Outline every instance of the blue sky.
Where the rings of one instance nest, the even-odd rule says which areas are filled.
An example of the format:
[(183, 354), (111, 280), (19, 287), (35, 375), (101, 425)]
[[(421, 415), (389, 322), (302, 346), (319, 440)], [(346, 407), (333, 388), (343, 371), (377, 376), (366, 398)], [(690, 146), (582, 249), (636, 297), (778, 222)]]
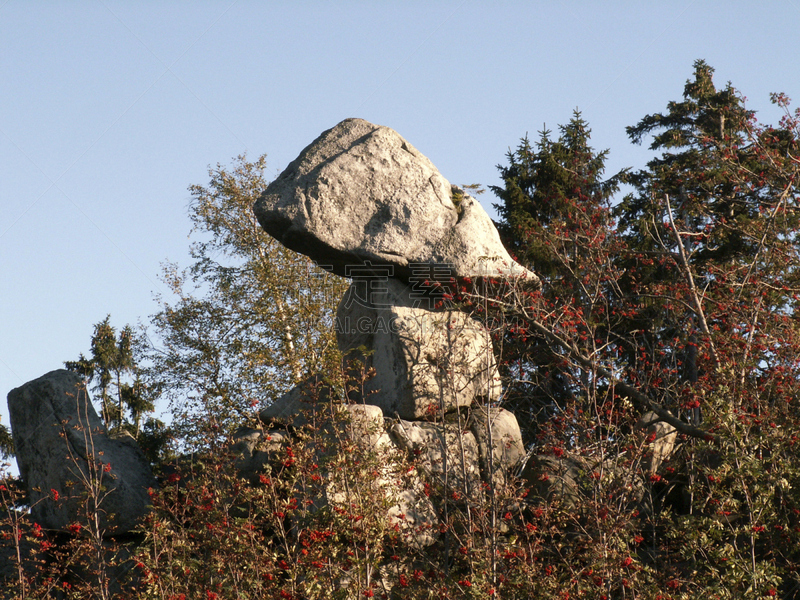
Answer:
[[(800, 102), (800, 0), (625, 2), (330, 1), (256, 2), (252, 1), (158, 2), (0, 0), (0, 395), (87, 352), (93, 324), (110, 314), (116, 326), (143, 321), (157, 309), (152, 294), (166, 291), (158, 279), (162, 260), (188, 264), (188, 185), (207, 183), (207, 168), (246, 152), (252, 158), (266, 152), (270, 177), (275, 175), (321, 132), (347, 117), (359, 117), (394, 128), (429, 158), (454, 183), (498, 184), (496, 166), (523, 135), (566, 123), (577, 106), (591, 125), (594, 148), (609, 148), (608, 173), (627, 166), (642, 167), (651, 153), (628, 142), (624, 127), (680, 98), (695, 59), (703, 58), (716, 69), (716, 84), (732, 82), (764, 122), (777, 122), (780, 113), (768, 103), (769, 92), (783, 91)], [(0, 423), (9, 424), (5, 402), (0, 402)], [(491, 213), (491, 196), (481, 198)]]

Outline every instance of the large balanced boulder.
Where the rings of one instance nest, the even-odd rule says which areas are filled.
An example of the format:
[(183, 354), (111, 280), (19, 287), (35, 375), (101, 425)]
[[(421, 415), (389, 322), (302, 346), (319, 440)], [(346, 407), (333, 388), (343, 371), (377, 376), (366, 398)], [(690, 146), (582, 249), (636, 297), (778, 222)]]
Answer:
[(255, 204), (254, 211), (262, 227), (287, 247), (308, 256), (342, 276), (353, 276), (352, 270), (375, 267), (379, 273), (406, 280), (416, 276), (432, 280), (490, 277), (524, 279), (529, 285), (538, 286), (536, 275), (517, 264), (506, 251), (490, 218), (477, 201), (468, 195), (454, 189), (429, 160), (392, 129), (359, 119), (347, 119), (319, 136), (269, 186)]
[(10, 420), (20, 474), (30, 496), (32, 517), (42, 526), (51, 529), (61, 529), (74, 522), (86, 519), (87, 510), (100, 516), (100, 527), (106, 534), (117, 534), (130, 531), (149, 508), (148, 488), (156, 484), (148, 463), (135, 443), (111, 438), (92, 407), (84, 382), (77, 374), (64, 370), (55, 370), (8, 393)]
[(355, 381), (350, 384), (350, 400), (380, 406), (386, 416), (410, 420), (435, 418), (458, 407), (469, 406), (478, 398), (497, 401), (502, 391), (489, 334), (481, 324), (458, 310), (434, 310), (420, 306), (412, 288), (394, 279), (387, 279), (365, 299), (349, 290), (338, 307), (336, 319), (337, 342), (347, 369)]

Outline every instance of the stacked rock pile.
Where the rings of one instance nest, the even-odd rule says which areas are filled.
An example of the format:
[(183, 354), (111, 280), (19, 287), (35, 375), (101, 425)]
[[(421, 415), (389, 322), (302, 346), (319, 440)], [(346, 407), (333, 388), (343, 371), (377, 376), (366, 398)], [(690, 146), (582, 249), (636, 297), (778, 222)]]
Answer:
[[(348, 119), (322, 134), (299, 155), (259, 198), (253, 209), (264, 230), (291, 249), (308, 256), (319, 265), (352, 281), (335, 314), (337, 341), (344, 360), (343, 368), (358, 384), (349, 386), (346, 401), (336, 409), (350, 414), (352, 435), (373, 445), (376, 452), (413, 455), (424, 478), (475, 494), (483, 482), (499, 485), (525, 455), (518, 424), (512, 413), (497, 406), (502, 392), (490, 336), (480, 323), (448, 301), (455, 287), (474, 292), (487, 280), (534, 288), (540, 284), (537, 276), (515, 262), (503, 247), (494, 224), (477, 201), (446, 181), (429, 160), (394, 131), (359, 119)], [(316, 374), (277, 400), (260, 414), (267, 431), (242, 430), (237, 445), (242, 471), (253, 476), (270, 463), (287, 426), (299, 428), (323, 417), (333, 395)], [(436, 510), (414, 486), (393, 491), (399, 500), (397, 509), (417, 546), (435, 541)]]

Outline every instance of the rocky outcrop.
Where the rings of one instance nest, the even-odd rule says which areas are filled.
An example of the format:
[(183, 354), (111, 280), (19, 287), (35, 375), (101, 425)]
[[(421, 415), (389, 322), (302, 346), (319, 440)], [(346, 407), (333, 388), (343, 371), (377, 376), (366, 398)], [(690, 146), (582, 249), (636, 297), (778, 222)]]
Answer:
[(239, 429), (234, 435), (230, 451), (234, 459), (234, 466), (239, 475), (254, 484), (258, 482), (259, 475), (265, 472), (271, 464), (276, 463), (279, 455), (291, 442), (291, 436), (285, 431), (275, 430), (268, 432), (249, 427)]
[(478, 448), (474, 435), (469, 431), (460, 429), (457, 425), (420, 422), (410, 422), (399, 420), (390, 430), (393, 437), (399, 446), (415, 458), (418, 465), (428, 477), (447, 490), (449, 494), (454, 493), (472, 498), (480, 488), (480, 477)]
[[(290, 422), (283, 418), (265, 419), (266, 430), (244, 428), (235, 435), (232, 449), (239, 473), (256, 484), (261, 474), (273, 471), (282, 463), (286, 447), (291, 445), (293, 435), (315, 440), (313, 444), (319, 454), (315, 459), (326, 481), (334, 474), (325, 471), (326, 457), (341, 450), (358, 452), (361, 460), (375, 461), (379, 466), (370, 485), (375, 485), (375, 493), (389, 499), (388, 520), (402, 531), (407, 543), (416, 547), (432, 545), (438, 537), (438, 515), (421, 483), (426, 480), (453, 499), (476, 500), (484, 490), (482, 481), (499, 486), (505, 482), (508, 474), (516, 471), (525, 455), (519, 428), (514, 414), (502, 409), (479, 406), (461, 410), (463, 415), (449, 414), (446, 422), (414, 421), (385, 418), (380, 407), (366, 404), (343, 404), (326, 402), (305, 406)], [(324, 490), (319, 506), (348, 504), (345, 488), (334, 483)]]
[(269, 186), (255, 204), (254, 211), (263, 229), (289, 248), (306, 255), (342, 276), (353, 277), (355, 270), (363, 273), (371, 270), (407, 281), (413, 277), (448, 282), (450, 278), (511, 277), (524, 279), (528, 285), (539, 285), (537, 276), (516, 263), (504, 248), (492, 221), (477, 201), (462, 192), (456, 192), (429, 160), (392, 129), (357, 119), (347, 119), (319, 136)]
[[(274, 428), (264, 431), (246, 428), (236, 433), (232, 449), (240, 474), (257, 483), (260, 474), (268, 472), (282, 461), (281, 454), (291, 443), (291, 436), (285, 431), (274, 427), (282, 424), (299, 433), (302, 429), (310, 440), (315, 462), (320, 467), (320, 480), (326, 483), (315, 503), (317, 509), (330, 505), (336, 508), (348, 508), (353, 500), (349, 486), (342, 481), (341, 466), (334, 456), (343, 450), (346, 454), (358, 453), (359, 461), (372, 461), (375, 465), (372, 478), (359, 484), (370, 488), (370, 496), (376, 500), (384, 498), (388, 507), (386, 513), (388, 526), (398, 531), (409, 545), (419, 548), (433, 544), (437, 539), (438, 515), (418, 476), (409, 476), (404, 453), (394, 445), (387, 431), (383, 413), (378, 406), (363, 404), (342, 404), (330, 403), (316, 403), (302, 410), (289, 422), (282, 418), (265, 419)], [(327, 467), (333, 457), (332, 468)]]
[[(304, 381), (259, 414), (270, 430), (262, 434), (242, 433), (238, 442), (241, 463), (252, 474), (267, 465), (275, 427), (337, 431), (326, 419), (345, 414), (355, 433), (360, 451), (377, 453), (385, 466), (411, 459), (427, 484), (450, 497), (470, 501), (482, 494), (486, 483), (501, 486), (525, 455), (515, 415), (492, 405), (501, 400), (502, 391), (491, 340), (485, 328), (458, 305), (449, 303), (454, 292), (467, 294), (505, 285), (539, 286), (538, 277), (514, 262), (503, 247), (491, 219), (473, 198), (451, 185), (424, 156), (394, 131), (359, 119), (348, 119), (324, 133), (301, 153), (260, 197), (253, 208), (262, 227), (280, 242), (353, 281), (337, 310), (335, 327), (347, 377), (346, 405), (330, 404), (336, 394), (317, 377)], [(388, 514), (398, 514), (414, 545), (426, 546), (436, 541), (436, 513), (417, 483), (398, 487), (398, 477), (382, 467), (375, 481), (397, 501)], [(340, 492), (327, 490), (328, 502), (338, 503)]]
[(43, 528), (62, 529), (87, 512), (83, 508), (96, 506), (101, 519), (101, 528), (109, 534), (129, 532), (145, 513), (149, 505), (148, 488), (156, 483), (144, 456), (135, 444), (111, 438), (95, 412), (82, 379), (77, 374), (64, 370), (55, 370), (8, 393), (10, 417), (20, 475), (29, 493), (32, 516)]
[[(536, 275), (515, 263), (503, 247), (493, 223), (478, 202), (448, 182), (425, 157), (393, 130), (350, 118), (318, 137), (263, 193), (253, 208), (262, 227), (286, 246), (354, 281), (336, 312), (336, 334), (348, 381), (341, 391), (323, 374), (312, 374), (259, 413), (264, 428), (245, 428), (235, 434), (231, 448), (235, 469), (254, 486), (272, 484), (296, 464), (308, 465), (293, 482), (306, 500), (303, 509), (348, 515), (363, 501), (380, 508), (374, 536), (433, 552), (448, 527), (448, 506), (455, 502), (471, 507), (503, 486), (525, 455), (515, 416), (497, 406), (503, 398), (491, 339), (486, 329), (451, 297), (455, 294), (494, 293), (516, 285), (530, 289), (540, 285)], [(33, 518), (44, 527), (62, 530), (97, 503), (105, 536), (128, 532), (148, 509), (147, 488), (156, 484), (143, 457), (134, 444), (111, 439), (97, 417), (78, 375), (56, 370), (8, 394), (20, 472), (31, 496)], [(179, 459), (166, 480), (188, 486), (179, 466), (193, 461)], [(376, 570), (392, 590), (389, 564), (380, 564)], [(280, 513), (287, 522), (296, 517)], [(353, 513), (354, 523), (364, 515)]]
[[(479, 399), (492, 402), (498, 399), (502, 392), (489, 333), (476, 321), (458, 310), (434, 310), (419, 306), (412, 287), (393, 279), (387, 279), (378, 293), (374, 291), (366, 301), (354, 293), (348, 292), (340, 303), (336, 318), (337, 341), (344, 358), (344, 367), (356, 381), (350, 394), (350, 401), (380, 405), (386, 416), (412, 420), (435, 418), (442, 413), (469, 406)], [(372, 375), (361, 382), (361, 373)]]

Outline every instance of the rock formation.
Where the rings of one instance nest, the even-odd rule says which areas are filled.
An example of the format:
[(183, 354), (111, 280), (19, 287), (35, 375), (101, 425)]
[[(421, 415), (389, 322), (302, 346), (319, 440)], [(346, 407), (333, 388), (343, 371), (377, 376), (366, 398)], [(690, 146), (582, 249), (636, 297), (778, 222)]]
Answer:
[(8, 393), (10, 417), (20, 474), (29, 494), (33, 519), (44, 528), (58, 530), (66, 527), (75, 520), (77, 515), (85, 513), (84, 506), (96, 506), (101, 519), (101, 528), (109, 534), (129, 532), (145, 513), (149, 505), (148, 488), (155, 484), (149, 465), (136, 444), (111, 438), (95, 412), (81, 378), (77, 374), (64, 370), (55, 370)]
[(446, 282), (451, 278), (510, 277), (525, 279), (529, 285), (539, 285), (538, 277), (515, 262), (504, 248), (492, 221), (477, 201), (463, 193), (454, 194), (453, 188), (428, 159), (393, 130), (358, 119), (348, 119), (317, 137), (270, 185), (255, 204), (254, 211), (264, 230), (289, 248), (306, 255), (340, 275), (349, 277), (371, 270), (407, 281), (415, 277)]
[[(491, 405), (499, 401), (502, 392), (491, 340), (484, 327), (456, 305), (447, 305), (441, 291), (455, 281), (461, 286), (486, 277), (513, 285), (538, 286), (538, 277), (514, 262), (503, 247), (491, 219), (474, 199), (454, 189), (428, 160), (393, 130), (350, 118), (318, 137), (265, 191), (253, 207), (262, 227), (280, 242), (353, 281), (338, 308), (336, 319), (337, 342), (344, 357), (343, 367), (353, 380), (346, 405), (332, 409), (333, 394), (318, 375), (310, 378), (267, 407), (259, 416), (272, 429), (260, 434), (252, 430), (241, 431), (236, 447), (242, 467), (253, 477), (270, 462), (270, 450), (286, 425), (295, 430), (314, 423), (327, 431), (332, 415), (346, 413), (357, 438), (383, 457), (386, 465), (399, 464), (404, 456), (412, 459), (424, 478), (454, 497), (478, 497), (485, 482), (503, 486), (506, 476), (525, 456), (515, 415)], [(398, 504), (388, 514), (402, 514), (413, 545), (426, 546), (436, 541), (436, 512), (417, 484), (398, 486), (399, 477), (387, 471), (378, 478)], [(329, 502), (337, 502), (337, 493), (329, 493)]]
[[(392, 129), (349, 118), (321, 135), (261, 194), (253, 209), (262, 227), (280, 242), (353, 281), (336, 312), (337, 343), (343, 356), (343, 371), (352, 378), (341, 398), (321, 374), (313, 374), (259, 413), (264, 429), (243, 428), (234, 436), (232, 448), (237, 472), (254, 485), (266, 485), (265, 471), (280, 472), (298, 438), (306, 438), (304, 450), (312, 453), (314, 474), (298, 485), (315, 487), (309, 510), (349, 511), (353, 500), (340, 452), (355, 453), (369, 463), (368, 481), (359, 482), (362, 497), (385, 501), (387, 528), (417, 550), (433, 546), (448, 526), (438, 521), (443, 508), (432, 503), (430, 489), (446, 501), (477, 505), (486, 492), (501, 490), (517, 471), (530, 483), (530, 498), (559, 501), (565, 507), (576, 506), (589, 491), (587, 477), (616, 477), (627, 490), (633, 487), (624, 468), (610, 461), (592, 462), (578, 453), (526, 456), (516, 416), (500, 407), (502, 392), (491, 338), (481, 323), (457, 305), (445, 302), (454, 285), (474, 293), (480, 281), (502, 286), (538, 287), (539, 277), (514, 262), (504, 248), (490, 218), (475, 200), (449, 184), (427, 159)], [(129, 532), (148, 509), (147, 488), (155, 484), (146, 460), (134, 445), (110, 438), (94, 410), (79, 376), (56, 370), (9, 393), (8, 400), (21, 477), (29, 492), (34, 520), (49, 529), (64, 529), (94, 501), (108, 534)], [(639, 425), (649, 430), (653, 444), (651, 473), (672, 453), (676, 431), (648, 414)], [(390, 569), (383, 563), (377, 569), (390, 591)]]
[(522, 462), (526, 455), (518, 422), (513, 413), (498, 407), (480, 406), (471, 412), (468, 424), (469, 429), (475, 437), (478, 447), (481, 472), (485, 481), (499, 487), (505, 482), (507, 471)]
[(391, 432), (399, 447), (412, 456), (417, 457), (417, 463), (427, 477), (451, 493), (454, 491), (472, 498), (480, 488), (479, 454), (475, 436), (469, 431), (465, 431), (456, 424), (445, 423), (411, 422), (400, 420), (391, 426)]
[[(344, 357), (343, 370), (353, 377), (345, 397), (339, 398), (322, 374), (314, 374), (260, 412), (265, 429), (244, 428), (236, 434), (232, 448), (238, 474), (259, 486), (263, 472), (284, 466), (296, 438), (314, 434), (306, 445), (321, 476), (306, 483), (317, 487), (313, 509), (349, 510), (353, 499), (336, 451), (356, 452), (370, 464), (371, 479), (359, 483), (366, 495), (385, 502), (388, 531), (417, 549), (433, 546), (441, 534), (440, 509), (431, 501), (431, 488), (447, 495), (448, 501), (474, 503), (489, 489), (503, 486), (525, 455), (515, 415), (496, 406), (503, 396), (490, 336), (481, 323), (446, 299), (455, 285), (473, 293), (480, 282), (531, 288), (540, 285), (537, 276), (514, 262), (503, 247), (491, 219), (474, 199), (451, 186), (427, 159), (393, 130), (350, 118), (318, 137), (264, 192), (253, 208), (262, 227), (286, 246), (354, 281), (336, 312), (337, 343)], [(99, 504), (102, 527), (109, 535), (129, 531), (148, 508), (147, 488), (155, 484), (146, 461), (135, 446), (110, 438), (94, 411), (80, 377), (67, 371), (54, 371), (11, 392), (8, 398), (19, 466), (33, 504), (33, 518), (46, 528), (64, 529), (94, 500)]]
[(656, 473), (662, 463), (670, 458), (674, 450), (677, 438), (677, 430), (671, 425), (660, 420), (658, 416), (652, 412), (647, 412), (637, 421), (637, 427), (647, 430), (649, 439), (652, 443), (652, 453), (649, 463), (649, 472), (652, 474)]

